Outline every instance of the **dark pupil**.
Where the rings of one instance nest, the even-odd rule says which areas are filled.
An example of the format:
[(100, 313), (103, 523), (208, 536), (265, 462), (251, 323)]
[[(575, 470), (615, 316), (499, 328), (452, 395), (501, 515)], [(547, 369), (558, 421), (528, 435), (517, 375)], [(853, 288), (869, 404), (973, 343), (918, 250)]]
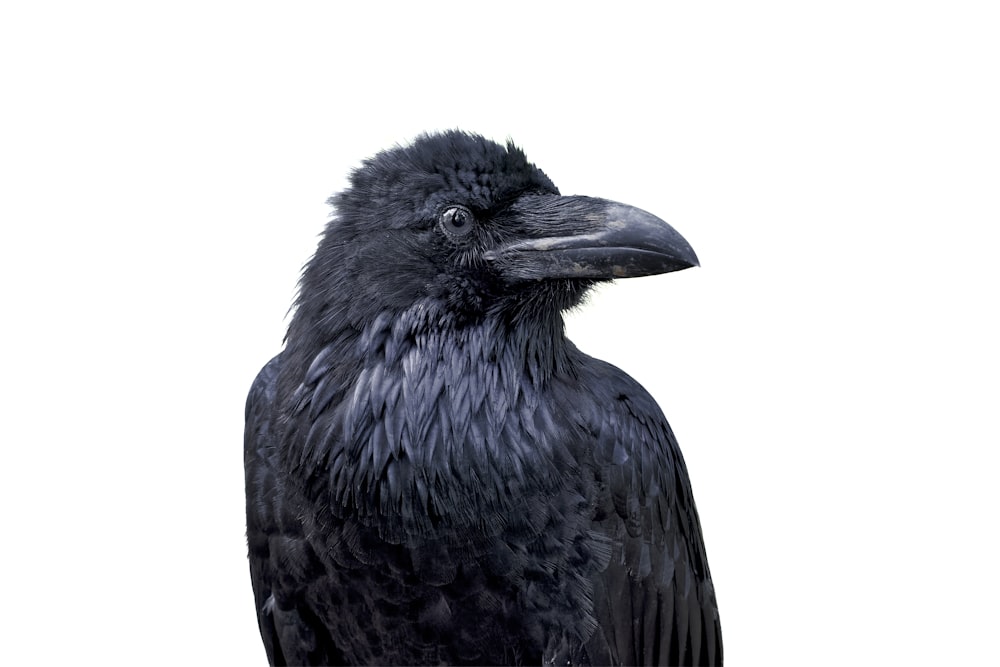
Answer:
[(467, 223), (465, 212), (459, 209), (453, 209), (450, 213), (449, 217), (451, 223), (454, 227), (459, 228), (463, 227)]

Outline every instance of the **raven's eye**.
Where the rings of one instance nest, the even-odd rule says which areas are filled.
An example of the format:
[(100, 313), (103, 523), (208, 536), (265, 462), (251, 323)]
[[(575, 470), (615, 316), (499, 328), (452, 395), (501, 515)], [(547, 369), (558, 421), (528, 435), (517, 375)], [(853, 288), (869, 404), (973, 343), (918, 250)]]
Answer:
[(441, 226), (447, 234), (454, 237), (463, 236), (469, 233), (472, 229), (474, 225), (474, 216), (468, 209), (462, 206), (451, 206), (443, 211), (440, 216), (440, 222)]

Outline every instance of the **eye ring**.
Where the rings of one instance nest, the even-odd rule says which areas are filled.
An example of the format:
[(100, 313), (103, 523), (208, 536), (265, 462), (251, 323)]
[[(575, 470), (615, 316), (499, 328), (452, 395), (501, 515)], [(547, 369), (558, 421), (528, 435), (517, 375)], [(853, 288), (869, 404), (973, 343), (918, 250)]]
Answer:
[(456, 238), (465, 236), (471, 232), (474, 226), (475, 218), (471, 211), (466, 207), (459, 205), (448, 206), (440, 215), (439, 220), (440, 226), (448, 236)]

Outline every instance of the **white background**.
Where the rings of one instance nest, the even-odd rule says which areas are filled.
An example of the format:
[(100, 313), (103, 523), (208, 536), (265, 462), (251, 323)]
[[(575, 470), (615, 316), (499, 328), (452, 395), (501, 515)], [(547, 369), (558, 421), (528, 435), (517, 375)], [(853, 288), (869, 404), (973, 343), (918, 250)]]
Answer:
[(995, 655), (997, 614), (998, 286), (996, 259), (1000, 170), (1000, 23), (987, 2), (688, 3), (653, 6), (602, 3), (600, 9), (536, 2), (346, 6), (361, 3), (7, 4), (1, 13), (0, 284), (2, 291), (2, 596), (4, 663), (264, 664), (245, 561), (241, 447), (244, 396), (258, 368), (279, 349), (298, 274), (329, 214), (325, 202), (362, 158), (424, 131), (457, 127), (517, 142), (565, 193), (602, 196), (643, 207), (676, 225), (698, 251), (703, 268), (606, 287), (570, 319), (570, 335), (584, 350), (624, 367), (652, 392), (672, 421), (687, 458), (702, 516), (731, 665), (959, 664)]

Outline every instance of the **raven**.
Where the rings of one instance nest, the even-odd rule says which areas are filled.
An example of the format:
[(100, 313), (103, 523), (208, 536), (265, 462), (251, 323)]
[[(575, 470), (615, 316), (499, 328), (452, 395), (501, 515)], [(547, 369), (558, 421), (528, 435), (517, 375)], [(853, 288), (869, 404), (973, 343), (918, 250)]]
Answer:
[(597, 282), (676, 271), (699, 264), (687, 241), (665, 222), (642, 210), (599, 198), (560, 195), (552, 181), (509, 141), (504, 146), (470, 133), (449, 130), (379, 153), (352, 172), (348, 188), (328, 201), (336, 210), (303, 274), (283, 350), (259, 372), (246, 404), (245, 463), (249, 561), (259, 627), (270, 664), (722, 664), (722, 643), (716, 600), (688, 475), (674, 435), (656, 403), (636, 381), (617, 368), (583, 354), (565, 337), (562, 311), (577, 305)]

